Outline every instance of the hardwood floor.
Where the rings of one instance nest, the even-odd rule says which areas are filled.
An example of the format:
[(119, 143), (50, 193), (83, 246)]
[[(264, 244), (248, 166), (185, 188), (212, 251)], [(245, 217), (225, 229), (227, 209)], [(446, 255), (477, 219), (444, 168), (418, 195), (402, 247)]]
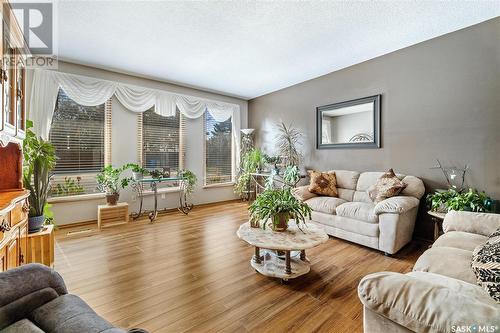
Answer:
[(384, 270), (404, 272), (409, 271), (420, 254), (425, 250), (424, 245), (411, 244), (394, 257), (385, 257), (383, 253), (341, 240), (332, 238), (326, 243), (307, 252), (312, 263), (311, 272), (283, 286), (279, 280), (265, 277), (255, 272), (249, 264), (254, 249), (236, 237), (237, 227), (247, 220), (246, 203), (231, 202), (220, 205), (196, 207), (187, 217), (177, 212), (161, 216), (154, 225), (144, 221), (134, 222), (85, 236), (67, 236), (69, 229), (62, 229), (57, 232), (55, 268), (64, 278), (71, 293), (79, 295), (101, 315), (114, 324), (123, 327), (140, 327), (153, 332), (312, 332), (362, 332), (362, 308), (357, 296), (357, 286), (360, 279), (370, 273)]

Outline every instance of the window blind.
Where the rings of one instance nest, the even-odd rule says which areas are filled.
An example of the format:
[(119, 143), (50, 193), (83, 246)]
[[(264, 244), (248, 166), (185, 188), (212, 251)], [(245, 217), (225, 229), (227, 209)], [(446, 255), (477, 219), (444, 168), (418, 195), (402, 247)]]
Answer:
[(232, 148), (233, 144), (232, 137), (232, 125), (231, 118), (223, 122), (218, 122), (211, 116), (209, 112), (205, 112), (204, 116), (205, 148), (205, 185), (228, 183), (232, 181)]
[[(105, 161), (110, 159), (105, 157), (110, 155), (105, 150), (105, 138), (110, 138), (111, 124), (111, 105), (87, 106), (80, 105), (67, 96), (62, 89), (58, 95), (48, 140), (55, 146), (57, 158), (52, 184), (51, 196), (61, 196), (85, 194), (97, 192), (95, 176), (104, 166)], [(106, 124), (109, 128), (106, 131)]]
[(175, 116), (164, 117), (154, 112), (153, 108), (143, 113), (138, 116), (138, 141), (140, 150), (140, 164), (145, 168), (150, 170), (157, 169), (164, 169), (170, 172), (171, 176), (176, 176), (178, 171), (183, 168), (184, 162), (184, 156), (183, 137), (185, 130), (185, 120), (178, 109)]

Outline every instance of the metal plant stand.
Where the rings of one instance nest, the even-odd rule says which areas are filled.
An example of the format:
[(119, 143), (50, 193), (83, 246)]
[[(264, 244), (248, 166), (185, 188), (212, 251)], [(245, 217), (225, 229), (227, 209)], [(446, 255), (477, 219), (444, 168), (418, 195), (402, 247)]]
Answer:
[(192, 208), (193, 208), (193, 204), (188, 203), (187, 199), (186, 184), (183, 178), (177, 177), (171, 177), (167, 178), (144, 178), (139, 180), (135, 180), (131, 183), (131, 187), (136, 194), (139, 199), (139, 211), (131, 216), (135, 220), (142, 216), (147, 211), (143, 211), (144, 186), (148, 185), (153, 193), (154, 199), (154, 209), (148, 213), (148, 217), (151, 223), (155, 221), (158, 215), (158, 183), (165, 182), (179, 182), (179, 203), (178, 210), (183, 213), (187, 215)]

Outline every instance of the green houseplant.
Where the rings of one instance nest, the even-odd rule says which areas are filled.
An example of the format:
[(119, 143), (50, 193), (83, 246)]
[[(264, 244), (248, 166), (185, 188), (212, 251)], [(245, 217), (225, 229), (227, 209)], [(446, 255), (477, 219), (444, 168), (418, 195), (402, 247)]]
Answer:
[(121, 178), (121, 173), (129, 167), (126, 165), (119, 168), (113, 168), (110, 164), (109, 166), (104, 167), (101, 172), (97, 174), (96, 178), (98, 185), (98, 189), (102, 192), (106, 193), (106, 200), (109, 205), (116, 205), (119, 198), (120, 189), (127, 187), (131, 179), (129, 178)]
[(281, 121), (277, 126), (278, 133), (276, 137), (277, 147), (281, 159), (285, 166), (298, 166), (302, 158), (302, 154), (299, 152), (298, 147), (301, 143), (302, 133), (291, 125), (287, 125)]
[(30, 206), (28, 227), (30, 232), (35, 232), (41, 229), (45, 221), (44, 211), (51, 188), (51, 180), (50, 171), (54, 169), (57, 159), (54, 146), (49, 142), (44, 140), (36, 135), (31, 129), (34, 125), (29, 119), (26, 123), (26, 137), (23, 143), (23, 153), (24, 157), (23, 172), (23, 186), (30, 191), (29, 202)]
[(255, 148), (245, 153), (241, 158), (241, 168), (234, 189), (235, 193), (241, 196), (245, 195), (248, 190), (248, 186), (251, 178), (250, 174), (259, 171), (262, 167), (265, 161), (265, 157), (261, 150), (257, 148)]
[(178, 171), (178, 173), (179, 177), (183, 179), (185, 188), (185, 192), (187, 196), (191, 196), (194, 191), (194, 188), (197, 182), (197, 177), (192, 171), (185, 169)]
[(265, 229), (270, 219), (271, 227), (274, 231), (285, 231), (288, 227), (288, 222), (290, 218), (294, 218), (298, 227), (300, 228), (301, 224), (305, 224), (307, 219), (311, 219), (311, 208), (305, 203), (298, 201), (292, 194), (290, 188), (286, 188), (282, 189), (267, 189), (259, 195), (249, 208), (251, 224), (255, 227), (259, 225), (260, 221), (264, 221), (261, 226)]
[(435, 193), (427, 195), (426, 200), (432, 211), (446, 212), (450, 210), (482, 212), (488, 211), (491, 207), (491, 198), (487, 196), (485, 192), (479, 192), (475, 189), (471, 189), (461, 192), (454, 189), (450, 189), (445, 191), (438, 191)]
[(137, 181), (143, 179), (144, 175), (148, 175), (149, 174), (148, 170), (142, 167), (137, 164), (133, 163), (127, 163), (124, 168), (127, 169), (131, 169), (132, 173), (132, 178)]

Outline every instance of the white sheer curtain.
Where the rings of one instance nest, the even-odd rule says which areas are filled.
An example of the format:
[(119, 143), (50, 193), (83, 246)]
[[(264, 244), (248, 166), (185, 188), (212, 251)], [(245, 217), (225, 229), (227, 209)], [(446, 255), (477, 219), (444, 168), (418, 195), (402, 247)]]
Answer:
[(165, 91), (136, 86), (65, 73), (41, 70), (35, 70), (30, 102), (30, 118), (34, 124), (34, 131), (44, 139), (48, 139), (53, 114), (59, 89), (63, 89), (70, 98), (81, 105), (92, 106), (103, 104), (114, 95), (129, 110), (133, 112), (143, 112), (155, 105), (155, 112), (163, 116), (174, 116), (177, 108), (185, 116), (192, 119), (200, 117), (207, 111), (218, 121), (224, 121), (232, 117), (232, 127), (235, 146), (235, 153), (234, 168), (239, 164), (239, 134), (241, 126), (240, 121), (240, 110), (239, 105), (172, 93)]

